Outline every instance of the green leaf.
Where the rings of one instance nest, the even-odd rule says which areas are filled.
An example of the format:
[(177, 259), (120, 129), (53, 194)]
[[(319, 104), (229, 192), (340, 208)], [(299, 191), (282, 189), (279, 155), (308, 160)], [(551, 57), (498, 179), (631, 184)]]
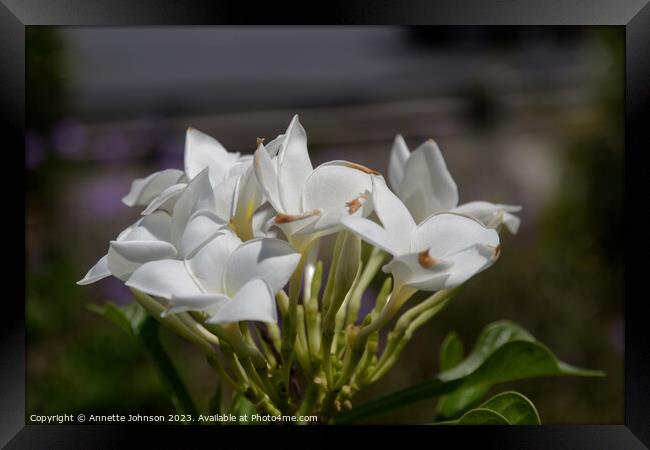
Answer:
[(439, 423), (437, 424), (482, 425), (540, 425), (541, 421), (538, 413), (533, 403), (526, 396), (514, 391), (508, 391), (496, 395), (484, 403), (479, 407), (466, 412), (460, 419)]
[(349, 423), (382, 414), (407, 405), (462, 389), (472, 388), (480, 390), (498, 383), (528, 378), (546, 376), (604, 376), (604, 372), (578, 368), (562, 362), (545, 346), (536, 340), (524, 329), (509, 321), (499, 321), (488, 325), (481, 333), (472, 351), (461, 363), (431, 379), (356, 407), (351, 411), (334, 419), (334, 423)]
[(464, 352), (464, 346), (461, 339), (459, 337), (456, 332), (450, 332), (442, 342), (440, 352), (440, 370), (443, 371), (448, 370), (459, 364), (462, 360)]
[(129, 334), (136, 336), (143, 322), (147, 318), (147, 313), (142, 306), (137, 303), (133, 303), (123, 306), (119, 306), (111, 302), (107, 302), (102, 305), (91, 304), (86, 308), (112, 321), (122, 329)]
[[(249, 425), (253, 423), (251, 417), (252, 414), (256, 413), (255, 405), (251, 402), (244, 396), (240, 393), (237, 393), (234, 398), (230, 409), (230, 413), (236, 416), (237, 423), (240, 424)], [(247, 420), (243, 420), (241, 416), (248, 416)]]
[(503, 416), (497, 412), (489, 409), (477, 408), (471, 410), (462, 417), (457, 423), (460, 425), (510, 425), (509, 421)]

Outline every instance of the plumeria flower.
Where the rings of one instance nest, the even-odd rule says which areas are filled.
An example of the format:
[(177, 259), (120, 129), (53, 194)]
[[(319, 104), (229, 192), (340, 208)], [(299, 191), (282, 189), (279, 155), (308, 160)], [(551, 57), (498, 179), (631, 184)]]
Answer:
[(223, 234), (214, 238), (189, 259), (152, 261), (142, 265), (135, 271), (125, 285), (167, 301), (167, 314), (189, 311), (201, 311), (208, 315), (207, 323), (227, 323), (245, 321), (277, 322), (275, 295), (287, 282), (301, 257), (287, 242), (271, 238), (254, 239), (244, 243), (232, 234)]
[(251, 160), (251, 156), (242, 156), (236, 152), (229, 152), (215, 139), (204, 133), (189, 127), (186, 133), (184, 164), (184, 171), (176, 169), (168, 169), (153, 173), (145, 178), (134, 180), (129, 193), (122, 200), (127, 206), (148, 205), (156, 198), (156, 210), (163, 205), (173, 206), (173, 201), (188, 183), (207, 167), (209, 167), (211, 184), (216, 185), (228, 178), (233, 173), (241, 172), (242, 166)]
[(279, 147), (277, 155), (274, 159), (261, 142), (254, 156), (254, 169), (259, 183), (268, 201), (276, 213), (267, 226), (278, 226), (292, 243), (307, 243), (316, 237), (340, 230), (340, 218), (355, 215), (368, 215), (370, 210), (366, 201), (372, 187), (371, 176), (379, 173), (360, 165), (345, 161), (333, 161), (320, 165), (314, 170), (308, 154), (306, 133), (296, 114), (292, 120)]
[[(159, 210), (171, 211), (177, 201), (188, 185), (182, 182), (185, 178), (192, 180), (203, 170), (208, 170), (210, 184), (215, 194), (215, 208), (213, 212), (245, 241), (257, 235), (265, 235), (261, 231), (261, 225), (256, 227), (253, 217), (257, 210), (264, 202), (264, 197), (253, 170), (253, 155), (242, 156), (238, 153), (229, 153), (214, 139), (194, 129), (188, 129), (185, 156), (185, 171), (180, 182), (171, 185), (161, 191), (157, 196), (150, 200), (142, 214), (146, 215)], [(140, 198), (147, 199), (149, 191), (155, 190), (150, 186), (161, 186), (157, 182), (167, 171), (163, 171), (145, 188), (140, 190)], [(284, 135), (280, 135), (266, 146), (270, 156), (276, 155)], [(139, 180), (135, 180), (134, 185), (140, 188)], [(133, 196), (134, 188), (127, 197)]]
[(474, 275), (490, 266), (499, 257), (500, 249), (498, 233), (472, 218), (453, 213), (433, 214), (417, 225), (409, 211), (399, 198), (391, 192), (385, 182), (380, 177), (373, 177), (372, 199), (376, 213), (382, 226), (366, 218), (356, 217), (342, 218), (342, 225), (368, 242), (391, 254), (394, 258), (382, 269), (393, 274), (397, 288), (404, 286), (427, 291), (436, 291), (458, 286)]
[(89, 284), (111, 275), (126, 281), (139, 266), (150, 261), (190, 257), (207, 242), (218, 234), (228, 233), (227, 222), (223, 221), (215, 212), (218, 208), (219, 200), (211, 189), (207, 167), (190, 182), (175, 204), (172, 216), (161, 209), (143, 217), (119, 234), (117, 238), (110, 242), (108, 251), (78, 284)]
[(459, 199), (457, 186), (447, 168), (443, 157), (436, 143), (432, 140), (428, 140), (411, 153), (401, 135), (397, 135), (392, 148), (389, 165), (389, 181), (395, 192), (404, 203), (418, 224), (433, 213), (446, 212), (456, 212), (471, 216), (479, 220), (489, 227), (496, 228), (503, 223), (513, 235), (518, 231), (520, 219), (512, 214), (521, 210), (520, 206), (497, 204), (481, 201), (466, 203), (458, 206)]

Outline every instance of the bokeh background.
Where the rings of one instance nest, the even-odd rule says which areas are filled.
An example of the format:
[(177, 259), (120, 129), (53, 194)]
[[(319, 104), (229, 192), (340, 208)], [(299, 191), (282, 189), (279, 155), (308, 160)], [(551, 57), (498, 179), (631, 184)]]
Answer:
[[(461, 201), (482, 200), (523, 205), (521, 233), (503, 236), (503, 253), (497, 265), (470, 281), (460, 297), (417, 333), (398, 364), (386, 378), (359, 397), (360, 402), (431, 377), (437, 370), (438, 348), (446, 332), (457, 330), (469, 348), (482, 327), (493, 320), (510, 319), (520, 323), (570, 364), (607, 371), (606, 379), (539, 378), (497, 387), (518, 389), (536, 403), (544, 423), (623, 423), (624, 386), (623, 251), (623, 138), (624, 36), (621, 27), (319, 27), (67, 28), (27, 27), (28, 130), (26, 135), (27, 207), (27, 413), (165, 413), (174, 411), (164, 386), (139, 343), (86, 306), (110, 300), (122, 304), (132, 301), (128, 290), (117, 280), (107, 279), (86, 288), (75, 284), (107, 249), (108, 241), (136, 219), (140, 212), (120, 204), (133, 179), (167, 167), (181, 168), (185, 128), (190, 125), (214, 136), (231, 151), (253, 152), (257, 136), (274, 137), (285, 129), (294, 113), (299, 113), (308, 135), (314, 165), (332, 159), (349, 159), (385, 172), (394, 134), (402, 133), (412, 148), (431, 136), (437, 140), (459, 187)], [(195, 399), (203, 405), (215, 390), (216, 379), (201, 355), (179, 339), (164, 332), (162, 338)], [(419, 423), (434, 417), (435, 401), (426, 401), (376, 419), (386, 423)]]

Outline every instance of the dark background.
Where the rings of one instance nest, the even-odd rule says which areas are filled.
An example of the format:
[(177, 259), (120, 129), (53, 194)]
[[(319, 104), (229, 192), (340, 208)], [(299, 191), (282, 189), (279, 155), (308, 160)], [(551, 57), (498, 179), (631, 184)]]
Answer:
[[(173, 410), (165, 390), (138, 343), (84, 307), (91, 302), (131, 302), (127, 288), (112, 278), (86, 288), (74, 284), (106, 250), (108, 241), (137, 218), (139, 211), (120, 204), (132, 180), (164, 167), (182, 167), (184, 129), (190, 125), (211, 134), (232, 151), (252, 152), (256, 136), (272, 137), (284, 131), (293, 113), (299, 113), (308, 134), (314, 164), (343, 157), (385, 172), (393, 135), (403, 133), (412, 148), (430, 136), (437, 139), (459, 188), (462, 202), (481, 199), (523, 205), (521, 230), (517, 236), (503, 235), (503, 256), (493, 268), (470, 281), (460, 297), (416, 335), (396, 367), (357, 401), (410, 385), (436, 373), (438, 347), (446, 332), (457, 329), (469, 347), (484, 324), (503, 318), (518, 321), (568, 363), (607, 371), (605, 379), (538, 379), (497, 387), (518, 389), (535, 401), (544, 423), (623, 423), (623, 414), (623, 144), (623, 29), (608, 27), (461, 27), (395, 28), (391, 27), (229, 28), (27, 28), (28, 129), (26, 146), (27, 188), (27, 414), (140, 412), (163, 413)], [(163, 336), (195, 398), (204, 404), (215, 389), (215, 377), (200, 355), (173, 336)], [(376, 420), (411, 423), (431, 420), (435, 404), (427, 401)]]

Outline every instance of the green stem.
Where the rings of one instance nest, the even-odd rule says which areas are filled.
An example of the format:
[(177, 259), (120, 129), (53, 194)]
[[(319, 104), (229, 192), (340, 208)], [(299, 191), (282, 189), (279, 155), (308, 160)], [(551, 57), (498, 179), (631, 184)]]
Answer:
[(387, 254), (378, 248), (374, 246), (364, 267), (363, 271), (356, 284), (353, 290), (348, 304), (347, 313), (346, 324), (355, 324), (358, 318), (358, 312), (360, 308), (363, 294), (370, 284), (385, 260)]
[(416, 291), (412, 288), (404, 286), (396, 286), (393, 290), (387, 304), (379, 315), (369, 324), (362, 328), (357, 335), (353, 345), (350, 347), (351, 354), (341, 372), (342, 372), (334, 388), (340, 388), (345, 384), (354, 371), (365, 350), (368, 339), (371, 334), (388, 324), (397, 312), (403, 305)]
[(434, 306), (423, 312), (404, 329), (398, 330), (391, 341), (390, 337), (386, 350), (375, 367), (374, 371), (370, 377), (370, 382), (374, 383), (382, 377), (393, 367), (402, 351), (411, 339), (415, 331), (438, 314), (451, 299), (451, 297), (445, 297)]
[(301, 250), (301, 258), (296, 268), (289, 281), (289, 298), (287, 314), (284, 317), (282, 329), (282, 342), (281, 351), (283, 370), (282, 378), (286, 391), (289, 392), (290, 379), (292, 362), (296, 347), (295, 343), (297, 338), (298, 322), (298, 305), (301, 285), (304, 267), (309, 251), (309, 244)]

